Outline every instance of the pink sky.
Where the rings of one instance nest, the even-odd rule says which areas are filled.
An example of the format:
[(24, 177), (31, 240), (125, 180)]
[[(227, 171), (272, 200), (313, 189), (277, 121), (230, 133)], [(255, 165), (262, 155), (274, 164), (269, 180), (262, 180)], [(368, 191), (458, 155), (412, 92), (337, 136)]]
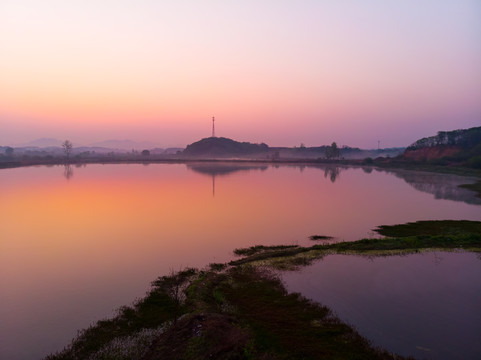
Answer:
[(421, 137), (433, 135), (438, 131), (481, 126), (481, 3), (476, 0), (336, 1), (253, 1), (202, 1), (100, 0), (95, 2), (75, 0), (3, 0), (0, 4), (0, 145), (13, 145), (43, 137), (68, 139), (80, 145), (112, 138), (154, 141), (160, 146), (183, 146), (210, 135), (212, 115), (216, 117), (216, 135), (244, 141), (265, 142), (272, 146), (321, 145), (335, 141), (341, 145), (375, 148), (379, 139), (382, 147), (405, 146)]

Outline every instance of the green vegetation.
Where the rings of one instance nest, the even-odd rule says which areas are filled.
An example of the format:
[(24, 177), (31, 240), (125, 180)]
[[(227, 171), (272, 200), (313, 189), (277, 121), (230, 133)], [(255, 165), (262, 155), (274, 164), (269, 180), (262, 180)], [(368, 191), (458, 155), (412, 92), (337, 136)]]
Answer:
[(240, 248), (236, 249), (233, 251), (235, 255), (240, 256), (248, 256), (260, 253), (264, 253), (268, 252), (275, 251), (290, 249), (294, 249), (300, 247), (297, 245), (281, 245), (269, 246), (257, 245), (247, 248)]
[(313, 235), (309, 237), (309, 239), (314, 241), (317, 240), (330, 240), (334, 238), (332, 236), (318, 235)]
[(379, 233), (391, 237), (379, 239), (364, 239), (352, 242), (343, 242), (328, 244), (320, 244), (309, 247), (299, 247), (259, 252), (228, 263), (233, 266), (252, 263), (265, 265), (284, 270), (292, 270), (309, 264), (313, 261), (332, 253), (377, 256), (412, 253), (435, 248), (448, 250), (459, 249), (481, 252), (481, 222), (460, 220), (461, 221), (445, 220), (443, 221), (422, 221), (400, 225), (380, 226), (374, 230)]
[[(143, 359), (148, 360), (163, 359), (316, 359), (320, 358), (339, 359), (402, 359), (397, 356), (373, 347), (353, 329), (334, 316), (329, 309), (308, 300), (297, 294), (288, 294), (280, 279), (266, 268), (247, 265), (227, 268), (225, 272), (199, 271), (191, 269), (160, 278), (153, 283), (153, 288), (146, 298), (132, 307), (122, 308), (117, 317), (111, 320), (100, 321), (94, 326), (80, 333), (71, 345), (58, 354), (52, 355), (46, 359)], [(175, 290), (179, 279), (186, 280), (182, 291), (184, 295), (178, 314), (182, 315), (175, 321), (172, 312), (176, 302)]]
[(421, 236), (423, 235), (440, 236), (476, 234), (481, 235), (481, 222), (477, 221), (457, 220), (459, 221), (451, 220), (442, 220), (440, 221), (421, 221), (404, 224), (392, 225), (383, 225), (376, 228), (375, 231), (384, 236), (395, 237)]
[(46, 358), (50, 360), (59, 359), (141, 359), (145, 360), (168, 359), (402, 359), (397, 356), (373, 347), (354, 330), (334, 316), (328, 308), (312, 302), (297, 294), (289, 294), (278, 277), (268, 268), (293, 269), (332, 253), (370, 255), (390, 255), (429, 249), (467, 249), (481, 252), (481, 221), (447, 221), (422, 221), (400, 225), (380, 226), (374, 231), (390, 237), (379, 239), (364, 239), (359, 241), (317, 245), (305, 248), (297, 246), (256, 246), (245, 249), (236, 249), (236, 253), (245, 257), (226, 264), (213, 263), (205, 270), (187, 269), (161, 277), (152, 283), (152, 288), (145, 298), (130, 306), (121, 308), (115, 318), (101, 321), (85, 330), (64, 350)]

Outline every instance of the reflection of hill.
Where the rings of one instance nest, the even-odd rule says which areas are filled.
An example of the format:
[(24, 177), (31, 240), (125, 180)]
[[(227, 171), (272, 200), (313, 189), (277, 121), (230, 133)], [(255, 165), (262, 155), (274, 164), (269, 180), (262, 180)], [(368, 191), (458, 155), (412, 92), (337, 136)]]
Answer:
[(481, 205), (481, 199), (474, 196), (474, 192), (458, 187), (462, 184), (469, 183), (470, 180), (459, 176), (446, 174), (430, 173), (421, 172), (399, 171), (387, 171), (404, 180), (410, 185), (417, 190), (428, 193), (433, 194), (436, 199), (442, 199), (465, 202), (465, 203), (477, 205)]
[(278, 166), (298, 168), (301, 172), (306, 168), (313, 168), (324, 172), (324, 177), (329, 178), (331, 182), (335, 182), (339, 177), (340, 172), (349, 166), (321, 165), (271, 165), (243, 164), (235, 163), (219, 163), (205, 162), (207, 163), (186, 164), (187, 168), (195, 172), (211, 176), (219, 176), (228, 175), (236, 172), (257, 170), (264, 171), (270, 166), (278, 167)]
[(187, 168), (195, 172), (207, 175), (212, 175), (217, 176), (227, 175), (235, 172), (244, 171), (259, 170), (264, 171), (269, 167), (266, 165), (240, 164), (233, 164), (211, 163), (201, 163), (199, 164), (187, 164)]

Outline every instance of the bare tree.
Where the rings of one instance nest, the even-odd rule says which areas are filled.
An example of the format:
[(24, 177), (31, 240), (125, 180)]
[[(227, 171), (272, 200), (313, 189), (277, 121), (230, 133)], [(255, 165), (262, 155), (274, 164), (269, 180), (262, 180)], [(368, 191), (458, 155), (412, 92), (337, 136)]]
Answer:
[(68, 140), (65, 140), (62, 144), (62, 146), (67, 157), (67, 161), (69, 158), (73, 148), (73, 144)]

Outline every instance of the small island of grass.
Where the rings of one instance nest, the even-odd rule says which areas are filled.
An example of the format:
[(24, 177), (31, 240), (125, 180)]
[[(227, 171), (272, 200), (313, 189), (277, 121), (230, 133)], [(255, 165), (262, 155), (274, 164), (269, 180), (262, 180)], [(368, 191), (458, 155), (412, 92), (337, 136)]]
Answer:
[(310, 238), (309, 239), (314, 241), (319, 240), (331, 240), (335, 237), (323, 235), (312, 235), (308, 237)]

